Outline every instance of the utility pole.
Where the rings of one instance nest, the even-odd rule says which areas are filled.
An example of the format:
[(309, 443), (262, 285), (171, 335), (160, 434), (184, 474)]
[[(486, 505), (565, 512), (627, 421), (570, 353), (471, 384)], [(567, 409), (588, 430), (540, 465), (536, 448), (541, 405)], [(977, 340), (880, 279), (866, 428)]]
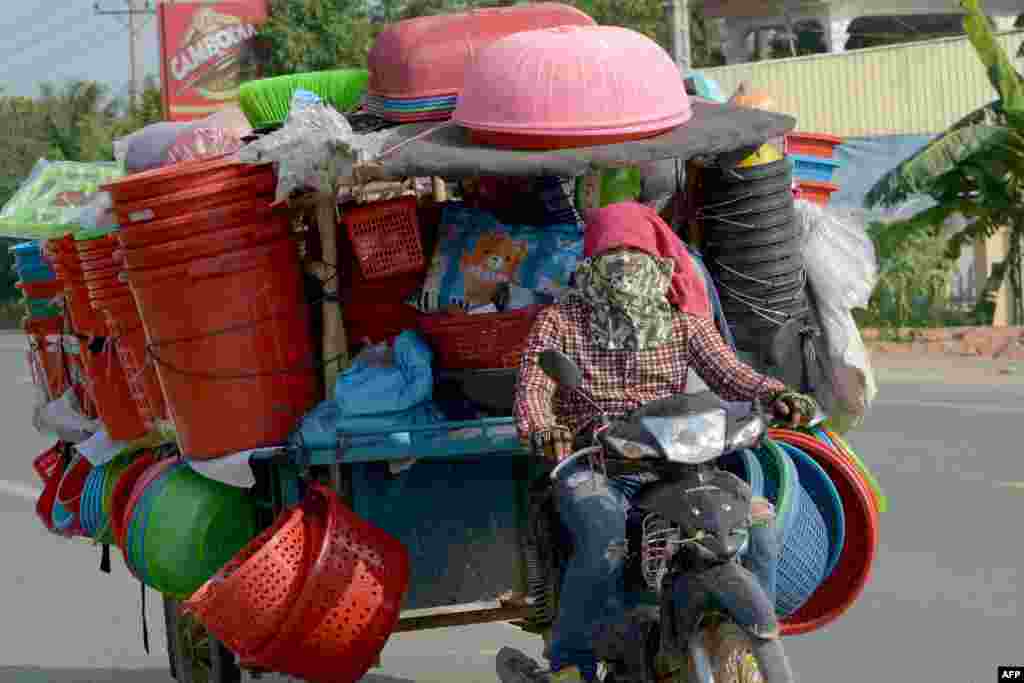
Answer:
[(149, 18), (156, 13), (152, 0), (122, 0), (127, 8), (114, 10), (103, 9), (98, 0), (94, 5), (95, 14), (101, 16), (112, 16), (125, 25), (128, 31), (129, 41), (129, 61), (130, 77), (129, 94), (130, 106), (134, 111), (143, 90), (142, 78), (143, 74), (141, 54), (141, 41), (142, 31), (148, 23)]
[(672, 36), (672, 43), (673, 57), (684, 78), (690, 74), (691, 66), (689, 0), (665, 0), (665, 9)]

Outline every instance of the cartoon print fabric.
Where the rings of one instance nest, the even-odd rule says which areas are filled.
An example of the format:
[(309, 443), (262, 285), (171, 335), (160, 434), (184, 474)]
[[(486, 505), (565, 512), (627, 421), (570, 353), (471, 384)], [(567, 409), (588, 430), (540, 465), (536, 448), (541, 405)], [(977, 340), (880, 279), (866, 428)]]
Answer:
[(582, 253), (584, 236), (578, 224), (550, 225), (544, 227), (504, 225), (488, 212), (453, 203), (443, 209), (438, 243), (423, 288), (408, 302), (424, 312), (433, 313), (454, 306), (470, 309), (492, 303), (500, 284), (507, 283), (557, 297), (566, 289)]

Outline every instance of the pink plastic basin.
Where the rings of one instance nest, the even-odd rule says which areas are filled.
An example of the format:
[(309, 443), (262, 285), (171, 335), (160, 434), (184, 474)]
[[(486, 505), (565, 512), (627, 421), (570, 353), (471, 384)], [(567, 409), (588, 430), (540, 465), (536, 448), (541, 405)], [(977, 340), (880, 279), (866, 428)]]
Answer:
[(391, 98), (417, 98), (459, 94), (467, 66), (480, 50), (497, 40), (518, 32), (565, 25), (595, 25), (594, 20), (576, 8), (560, 3), (535, 3), (528, 5), (482, 9), (462, 13), (420, 17), (399, 22), (388, 27), (377, 37), (369, 54), (368, 94)]
[(686, 123), (692, 116), (690, 102), (677, 66), (661, 46), (638, 32), (619, 27), (601, 26), (567, 26), (518, 33), (484, 47), (467, 71), (465, 84), (452, 119), (473, 131), (554, 137), (585, 137), (638, 136), (665, 131)]

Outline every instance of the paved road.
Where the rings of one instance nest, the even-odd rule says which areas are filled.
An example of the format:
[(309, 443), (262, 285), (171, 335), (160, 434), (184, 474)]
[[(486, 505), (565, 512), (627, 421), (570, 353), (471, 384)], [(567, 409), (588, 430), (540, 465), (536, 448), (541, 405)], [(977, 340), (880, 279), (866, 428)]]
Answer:
[[(999, 484), (1024, 481), (1020, 428), (1024, 411), (1024, 380), (995, 387), (941, 383), (933, 369), (923, 385), (910, 372), (882, 382), (882, 392), (866, 428), (852, 438), (863, 458), (876, 470), (893, 506), (883, 517), (882, 540), (874, 577), (859, 603), (841, 621), (824, 631), (786, 641), (795, 667), (805, 683), (860, 683), (864, 681), (935, 681), (943, 683), (987, 683), (994, 680), (997, 664), (1023, 664), (1017, 601), (1024, 583), (1019, 520), (1024, 518), (1024, 489)], [(162, 623), (155, 593), (148, 600), (152, 650), (147, 656), (141, 644), (139, 590), (116, 559), (112, 576), (98, 573), (99, 553), (86, 544), (57, 539), (41, 531), (33, 514), (31, 457), (49, 444), (30, 427), (30, 388), (19, 379), (25, 375), (18, 337), (1, 336), (0, 341), (0, 435), (5, 447), (0, 460), (0, 506), (3, 550), (0, 565), (0, 683), (167, 683)], [(513, 644), (536, 656), (540, 643), (505, 624), (397, 636), (384, 652), (383, 668), (366, 678), (366, 683), (493, 683), (492, 656), (501, 645)]]

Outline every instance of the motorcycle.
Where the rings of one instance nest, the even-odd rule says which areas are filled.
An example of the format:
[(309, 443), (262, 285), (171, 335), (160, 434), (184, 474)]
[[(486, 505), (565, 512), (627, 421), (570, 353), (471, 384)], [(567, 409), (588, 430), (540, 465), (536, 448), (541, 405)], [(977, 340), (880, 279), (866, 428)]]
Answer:
[[(641, 473), (655, 475), (632, 502), (641, 527), (626, 540), (634, 571), (627, 570), (627, 589), (653, 594), (657, 606), (633, 610), (624, 623), (605, 630), (594, 642), (605, 683), (651, 683), (668, 680), (678, 683), (734, 683), (759, 680), (768, 683), (792, 683), (795, 679), (782, 645), (774, 604), (753, 573), (739, 562), (751, 534), (751, 489), (743, 480), (718, 466), (721, 456), (757, 445), (769, 427), (757, 402), (749, 416), (733, 417), (711, 392), (675, 396), (649, 403), (623, 419), (611, 421), (582, 387), (582, 375), (574, 361), (559, 351), (543, 351), (539, 364), (548, 377), (595, 407), (598, 417), (586, 428), (580, 449), (559, 463), (549, 475), (553, 482), (565, 468), (584, 459), (610, 476)], [(685, 581), (686, 604), (677, 604), (675, 586)]]

